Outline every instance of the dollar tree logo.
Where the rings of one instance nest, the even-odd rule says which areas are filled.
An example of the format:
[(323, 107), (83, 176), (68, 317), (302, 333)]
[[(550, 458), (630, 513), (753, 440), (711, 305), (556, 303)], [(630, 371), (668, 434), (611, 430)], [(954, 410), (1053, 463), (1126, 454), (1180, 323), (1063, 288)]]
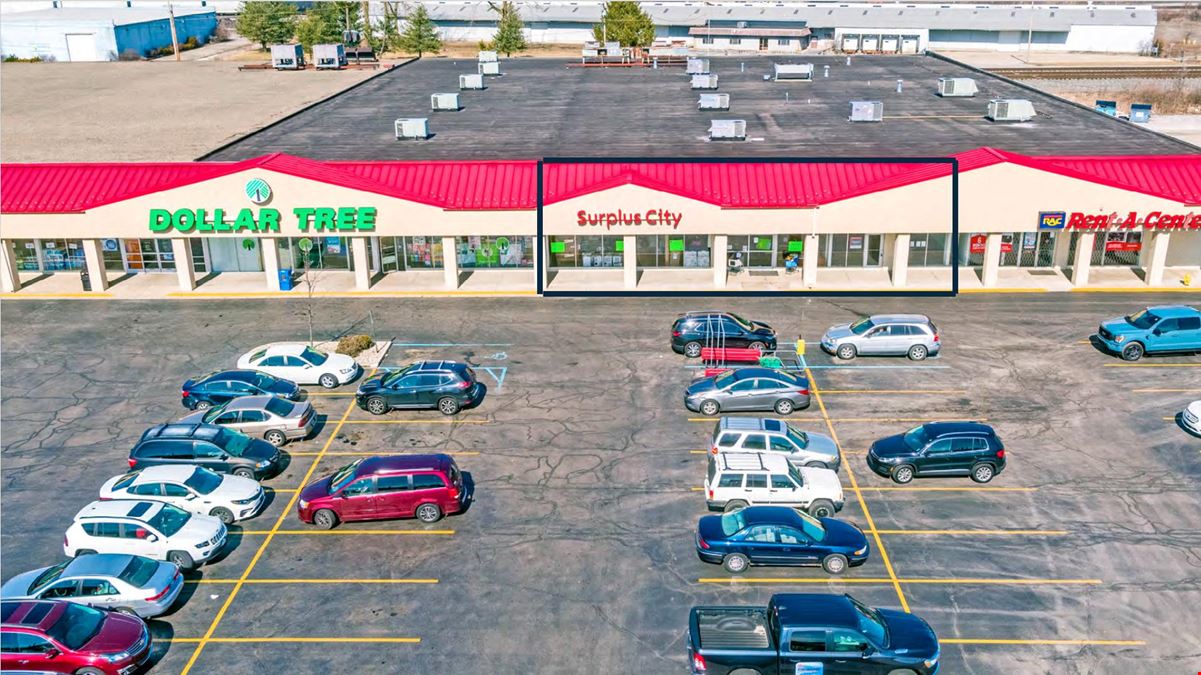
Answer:
[(263, 204), (270, 200), (272, 194), (271, 189), (265, 180), (257, 178), (251, 180), (246, 184), (245, 191), (248, 198), (255, 204)]

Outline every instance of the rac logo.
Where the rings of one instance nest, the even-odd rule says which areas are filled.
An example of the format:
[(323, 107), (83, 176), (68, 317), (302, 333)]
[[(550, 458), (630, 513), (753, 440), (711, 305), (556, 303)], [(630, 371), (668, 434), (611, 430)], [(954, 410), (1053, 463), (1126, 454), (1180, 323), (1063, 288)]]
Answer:
[(1063, 229), (1066, 223), (1066, 212), (1040, 212), (1038, 219), (1038, 229), (1042, 230), (1051, 229)]

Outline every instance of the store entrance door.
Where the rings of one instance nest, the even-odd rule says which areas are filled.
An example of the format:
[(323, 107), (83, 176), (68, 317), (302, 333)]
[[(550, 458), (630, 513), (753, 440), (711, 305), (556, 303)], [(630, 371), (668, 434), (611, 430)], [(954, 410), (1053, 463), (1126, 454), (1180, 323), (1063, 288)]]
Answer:
[(773, 268), (775, 264), (775, 235), (729, 235), (728, 240), (728, 258), (739, 260), (741, 264), (737, 266), (747, 268)]
[[(222, 238), (209, 240), (209, 249), (212, 272), (256, 272), (263, 271), (260, 248), (262, 241), (251, 239)], [(273, 240), (263, 240), (269, 245), (273, 245)], [(252, 244), (247, 247), (246, 242)]]
[(124, 239), (123, 243), (125, 256), (125, 268), (127, 272), (170, 272), (175, 270), (175, 261), (170, 239)]
[(1002, 234), (1002, 244), (1000, 265), (1015, 267), (1051, 267), (1054, 263), (1054, 250), (1056, 238), (1056, 232), (1015, 232)]

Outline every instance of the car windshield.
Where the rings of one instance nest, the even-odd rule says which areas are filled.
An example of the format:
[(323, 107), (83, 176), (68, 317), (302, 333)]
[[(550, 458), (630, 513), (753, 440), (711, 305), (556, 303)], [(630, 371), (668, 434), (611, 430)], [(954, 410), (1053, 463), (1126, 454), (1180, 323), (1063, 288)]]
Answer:
[(859, 629), (864, 636), (878, 648), (887, 647), (887, 629), (882, 619), (876, 610), (866, 606), (851, 598), (851, 601), (858, 619)]
[(752, 330), (751, 322), (735, 314), (731, 313), (727, 315), (736, 322), (742, 327), (747, 330)]
[(269, 412), (277, 416), (284, 417), (291, 413), (293, 406), (292, 404), (281, 399), (273, 397), (267, 401), (264, 408)]
[(1145, 309), (1126, 317), (1126, 321), (1137, 328), (1144, 330), (1149, 329), (1159, 321), (1160, 317), (1151, 313), (1149, 310)]
[(146, 586), (154, 575), (158, 568), (159, 563), (151, 559), (139, 556), (133, 556), (127, 566), (123, 569), (117, 577), (137, 588), (142, 588)]
[(870, 318), (866, 318), (850, 325), (850, 330), (857, 335), (861, 335), (873, 328), (875, 324), (871, 320)]
[(733, 382), (735, 378), (734, 371), (727, 371), (720, 374), (714, 378), (714, 384), (719, 388), (723, 388)]
[(301, 354), (301, 357), (308, 362), (318, 366), (324, 364), (328, 357), (325, 353), (306, 347)]
[(919, 426), (913, 428), (906, 432), (903, 436), (904, 443), (910, 448), (914, 450), (919, 450), (925, 446), (929, 439), (923, 426)]
[(746, 525), (745, 517), (740, 509), (721, 516), (721, 523), (723, 534), (728, 537), (742, 530)]
[(168, 537), (175, 535), (188, 521), (192, 517), (189, 513), (169, 504), (163, 504), (163, 508), (152, 518), (148, 522), (149, 525), (163, 534)]
[(826, 535), (826, 531), (819, 520), (803, 512), (796, 510), (797, 515), (801, 517), (802, 523), (802, 529), (805, 534), (816, 542), (824, 541)]
[(236, 456), (241, 457), (250, 445), (251, 440), (247, 435), (228, 429), (223, 428), (219, 434), (214, 437), (214, 442), (226, 452), (232, 456)]
[(788, 438), (800, 448), (807, 448), (809, 441), (808, 435), (804, 432), (796, 429), (790, 425), (786, 425), (786, 431)]
[(205, 414), (202, 418), (203, 423), (211, 424), (216, 417), (223, 413), (228, 403), (213, 408)]
[(223, 479), (220, 475), (208, 469), (201, 467), (197, 467), (191, 475), (183, 483), (199, 494), (207, 495), (211, 493), (220, 486)]
[(804, 478), (799, 469), (790, 463), (788, 471), (790, 476), (797, 486), (804, 486), (805, 484)]
[(108, 613), (91, 607), (72, 602), (64, 604), (64, 611), (52, 625), (47, 628), (46, 633), (53, 640), (73, 651), (78, 650), (94, 638), (100, 630)]
[(342, 467), (331, 477), (330, 490), (331, 494), (339, 490), (354, 478), (355, 471), (363, 460), (361, 459)]
[(70, 561), (67, 561), (51, 567), (46, 570), (35, 579), (28, 590), (32, 592), (57, 580)]
[(391, 373), (384, 377), (381, 381), (381, 385), (390, 385), (394, 383), (414, 368), (413, 364)]

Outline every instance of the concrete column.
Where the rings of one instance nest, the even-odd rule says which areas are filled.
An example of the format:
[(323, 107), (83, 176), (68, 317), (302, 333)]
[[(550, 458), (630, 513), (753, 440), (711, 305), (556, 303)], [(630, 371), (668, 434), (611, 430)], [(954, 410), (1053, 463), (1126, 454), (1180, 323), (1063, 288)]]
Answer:
[(371, 248), (372, 272), (377, 273), (382, 272), (382, 257), (381, 246), (379, 237), (371, 237)]
[(82, 244), (92, 292), (102, 292), (107, 290), (109, 285), (105, 271), (103, 258), (102, 241), (97, 239), (83, 239)]
[(353, 262), (356, 289), (361, 291), (370, 289), (371, 265), (367, 250), (367, 237), (351, 237), (350, 239)]
[(1001, 253), (1002, 235), (999, 233), (989, 233), (987, 237), (984, 255), (983, 266), (982, 283), (984, 287), (996, 287), (998, 280)]
[[(280, 291), (279, 274), (280, 265), (278, 248), (276, 238), (261, 238), (260, 247), (266, 283), (267, 291)], [(300, 252), (293, 241), (293, 260), (297, 259), (305, 254)]]
[(906, 285), (907, 281), (908, 257), (910, 242), (910, 234), (897, 234), (894, 239), (892, 249), (892, 258), (891, 262), (892, 280), (893, 285), (897, 287), (902, 287)]
[(712, 237), (711, 250), (711, 260), (713, 272), (713, 282), (715, 288), (725, 288), (727, 284), (727, 277), (728, 273), (727, 266), (728, 262), (727, 257), (728, 239), (728, 235), (715, 235)]
[(637, 282), (636, 236), (627, 235), (623, 237), (623, 275), (624, 287), (628, 289), (636, 288)]
[(1170, 237), (1170, 233), (1166, 231), (1153, 232), (1150, 244), (1149, 258), (1145, 270), (1145, 278), (1148, 286), (1162, 286)]
[(455, 237), (443, 237), (442, 242), (443, 250), (444, 272), (445, 285), (447, 289), (457, 289), (459, 285), (459, 271), (457, 259), (457, 253)]
[(16, 263), (16, 257), (14, 249), (14, 242), (11, 240), (4, 240), (0, 242), (0, 289), (4, 292), (15, 292), (19, 290), (21, 286)]
[(1096, 234), (1092, 232), (1078, 232), (1074, 260), (1072, 264), (1072, 286), (1082, 287), (1088, 284), (1092, 252)]
[(817, 273), (819, 258), (819, 235), (815, 234), (809, 234), (805, 236), (802, 260), (803, 266), (803, 281), (806, 286), (815, 286), (817, 282)]
[(1062, 269), (1070, 266), (1071, 262), (1068, 257), (1071, 233), (1063, 230), (1055, 231), (1053, 255), (1053, 267)]
[(192, 291), (196, 287), (194, 270), (189, 239), (183, 238), (173, 238), (171, 241), (174, 260), (180, 287), (184, 291)]

